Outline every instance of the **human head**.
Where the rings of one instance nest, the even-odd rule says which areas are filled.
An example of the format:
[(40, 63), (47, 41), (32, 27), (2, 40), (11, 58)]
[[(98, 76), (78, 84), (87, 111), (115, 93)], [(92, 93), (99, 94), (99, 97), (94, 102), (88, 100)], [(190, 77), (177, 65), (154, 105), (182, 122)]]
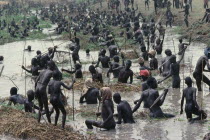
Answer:
[(210, 59), (210, 47), (208, 47), (204, 49), (204, 53), (207, 58)]
[(147, 80), (147, 84), (150, 88), (155, 89), (157, 88), (157, 82), (155, 78), (153, 77), (149, 77)]
[(184, 41), (181, 39), (179, 39), (179, 42), (182, 43)]
[(138, 62), (141, 66), (144, 65), (144, 59), (141, 57), (139, 57)]
[(192, 79), (190, 77), (186, 77), (185, 80), (185, 84), (186, 84), (191, 87), (192, 85)]
[(10, 90), (10, 95), (12, 96), (13, 95), (17, 95), (17, 88), (16, 87), (12, 87)]
[(141, 52), (145, 52), (146, 51), (146, 47), (144, 46), (141, 47)]
[(80, 39), (76, 37), (75, 38), (75, 42), (78, 46), (80, 43)]
[(28, 51), (31, 51), (31, 46), (29, 44), (28, 49)]
[(86, 88), (90, 88), (93, 87), (93, 80), (91, 78), (87, 78), (85, 81), (84, 85)]
[(175, 63), (176, 61), (176, 56), (175, 55), (171, 55), (170, 60), (171, 63)]
[(60, 76), (58, 72), (53, 72), (53, 79), (55, 80), (59, 80), (60, 78)]
[(54, 70), (55, 66), (55, 65), (54, 61), (51, 60), (47, 62), (47, 65), (50, 70)]
[(51, 47), (49, 48), (48, 49), (48, 53), (50, 53), (50, 54), (53, 52), (53, 48)]
[(148, 56), (151, 58), (155, 57), (156, 53), (156, 51), (154, 50), (152, 50), (148, 52)]
[(28, 100), (30, 101), (34, 100), (34, 98), (35, 94), (33, 90), (28, 90), (27, 93)]
[(171, 50), (170, 49), (166, 49), (165, 52), (165, 53), (167, 56), (171, 56), (172, 54)]
[(126, 63), (126, 67), (125, 65), (126, 70), (130, 69), (130, 68), (132, 64), (131, 60), (127, 60)]
[(119, 62), (119, 56), (115, 55), (113, 58), (114, 60), (114, 62)]
[(115, 93), (113, 96), (114, 102), (118, 104), (121, 102), (121, 95), (119, 93)]
[(92, 65), (90, 65), (89, 68), (90, 73), (92, 74), (96, 73), (96, 70), (94, 66)]
[(159, 38), (156, 40), (156, 44), (160, 44), (161, 42), (160, 38)]
[(75, 47), (74, 46), (70, 46), (69, 49), (72, 51), (74, 51)]
[(37, 59), (36, 58), (32, 58), (31, 63), (31, 65), (37, 65)]
[(112, 93), (110, 88), (108, 87), (104, 87), (100, 89), (102, 97), (102, 102), (104, 102), (106, 100), (112, 100)]
[(0, 56), (0, 61), (3, 61), (4, 59), (4, 57), (2, 56)]
[(105, 55), (106, 54), (106, 50), (105, 49), (101, 49), (100, 53), (101, 55)]
[(39, 50), (37, 50), (36, 54), (39, 55), (41, 55), (41, 51)]
[(140, 75), (143, 81), (146, 81), (150, 75), (149, 71), (146, 69), (144, 70), (140, 70)]
[(86, 49), (86, 54), (89, 55), (90, 51), (89, 49)]
[(77, 63), (75, 65), (75, 69), (77, 70), (81, 68), (82, 67), (81, 64)]

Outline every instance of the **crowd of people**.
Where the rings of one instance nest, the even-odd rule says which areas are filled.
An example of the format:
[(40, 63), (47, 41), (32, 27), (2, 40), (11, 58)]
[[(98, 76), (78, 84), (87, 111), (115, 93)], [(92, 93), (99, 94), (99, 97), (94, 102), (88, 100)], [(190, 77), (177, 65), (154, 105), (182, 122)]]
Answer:
[[(57, 125), (60, 110), (62, 113), (62, 128), (64, 128), (67, 114), (65, 108), (67, 103), (64, 95), (62, 92), (61, 87), (72, 90), (75, 82), (79, 79), (84, 79), (82, 65), (80, 58), (81, 40), (77, 33), (82, 33), (84, 36), (91, 35), (90, 42), (99, 44), (100, 48), (97, 62), (89, 65), (89, 72), (90, 78), (85, 79), (83, 93), (80, 98), (79, 103), (96, 104), (101, 104), (101, 110), (95, 114), (102, 117), (103, 121), (88, 120), (84, 121), (88, 129), (93, 129), (93, 126), (103, 128), (108, 130), (115, 129), (116, 124), (127, 123), (135, 123), (133, 115), (139, 108), (143, 101), (144, 107), (150, 111), (149, 116), (152, 118), (170, 118), (175, 116), (172, 114), (164, 113), (161, 108), (167, 96), (169, 88), (165, 88), (162, 94), (159, 94), (158, 85), (170, 77), (172, 78), (171, 82), (172, 88), (180, 88), (181, 79), (180, 76), (180, 68), (187, 48), (191, 42), (185, 44), (181, 38), (178, 46), (179, 52), (175, 55), (171, 49), (163, 49), (165, 46), (163, 44), (165, 37), (165, 30), (168, 25), (172, 28), (174, 17), (171, 8), (170, 1), (154, 0), (155, 7), (166, 8), (166, 28), (161, 21), (155, 21), (155, 19), (147, 20), (135, 6), (134, 0), (124, 0), (125, 9), (119, 9), (120, 1), (116, 0), (114, 5), (111, 0), (107, 3), (109, 8), (116, 8), (116, 11), (107, 11), (98, 9), (94, 10), (89, 7), (89, 1), (84, 3), (78, 4), (72, 3), (68, 5), (64, 5), (53, 3), (50, 4), (49, 8), (42, 7), (34, 21), (27, 20), (21, 24), (25, 28), (22, 34), (25, 37), (31, 28), (35, 29), (39, 23), (38, 17), (44, 20), (49, 19), (53, 24), (57, 24), (55, 31), (58, 35), (64, 32), (71, 34), (71, 44), (68, 46), (70, 58), (74, 64), (71, 70), (64, 68), (60, 69), (53, 60), (58, 47), (49, 48), (47, 53), (43, 53), (39, 50), (35, 51), (37, 55), (32, 58), (31, 63), (31, 68), (21, 67), (26, 71), (32, 75), (34, 82), (34, 89), (28, 90), (26, 99), (18, 93), (17, 87), (12, 87), (10, 91), (9, 105), (14, 104), (23, 104), (26, 112), (35, 112), (35, 108), (38, 112), (38, 122), (40, 122), (42, 116), (46, 115), (48, 122), (51, 123), (51, 115), (55, 111), (55, 125)], [(210, 71), (209, 58), (210, 60), (210, 50), (208, 47), (204, 50), (204, 54), (198, 60), (193, 75), (195, 81), (198, 89), (192, 86), (193, 79), (190, 77), (185, 77), (184, 81), (187, 86), (183, 91), (181, 102), (181, 107), (180, 114), (182, 114), (184, 101), (186, 101), (185, 108), (186, 116), (189, 121), (200, 120), (206, 119), (207, 115), (199, 106), (196, 100), (196, 91), (202, 91), (201, 85), (202, 81), (210, 87), (210, 80), (205, 76), (203, 72)], [(134, 101), (135, 107), (131, 108), (130, 104), (126, 101), (121, 99), (121, 94), (117, 92), (113, 94), (110, 87), (104, 86), (100, 89), (94, 87), (94, 81), (103, 85), (109, 85), (109, 81), (104, 80), (106, 77), (116, 79), (120, 83), (127, 84), (125, 83), (133, 84), (133, 79), (139, 79), (141, 82), (141, 94), (138, 100)], [(124, 37), (126, 41), (130, 40), (134, 41), (132, 45), (138, 46), (138, 55), (139, 73), (137, 76), (132, 70), (132, 61), (126, 58), (116, 40), (116, 36)], [(16, 32), (19, 32), (17, 23), (13, 20), (10, 24), (3, 20), (0, 25), (1, 29), (8, 28), (8, 32), (14, 37)], [(189, 12), (189, 8), (188, 4), (192, 5), (192, 1), (185, 0), (181, 5), (184, 9), (186, 26), (189, 26), (188, 20)], [(73, 75), (72, 84), (66, 85), (62, 80), (62, 75), (63, 71)], [(162, 79), (157, 81), (151, 73), (159, 71)], [(121, 32), (118, 34), (112, 32), (111, 27), (120, 27)], [(180, 5), (179, 0), (173, 0), (173, 6), (179, 8)], [(117, 115), (114, 112), (114, 106), (113, 99), (117, 106)], [(86, 49), (87, 58), (91, 56), (91, 51)], [(164, 50), (165, 57), (160, 60), (158, 56), (162, 55)], [(52, 106), (52, 111), (48, 106), (48, 99)], [(38, 99), (38, 105), (35, 106), (34, 99)], [(145, 0), (145, 7), (148, 6), (149, 1)], [(5, 9), (13, 9), (12, 6), (6, 6)], [(30, 45), (26, 51), (32, 51)], [(0, 61), (3, 61), (4, 57), (0, 56)], [(98, 70), (98, 66), (102, 68), (102, 72)], [(117, 117), (117, 122), (114, 118), (115, 114)], [(197, 115), (194, 119), (192, 114)], [(71, 14), (75, 14), (73, 17)]]

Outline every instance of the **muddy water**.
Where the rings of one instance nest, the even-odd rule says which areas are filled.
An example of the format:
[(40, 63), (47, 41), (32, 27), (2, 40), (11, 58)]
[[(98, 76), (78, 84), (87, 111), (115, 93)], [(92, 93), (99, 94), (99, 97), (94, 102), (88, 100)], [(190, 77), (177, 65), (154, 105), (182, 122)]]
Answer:
[[(186, 139), (195, 140), (200, 139), (209, 131), (208, 129), (209, 125), (208, 121), (198, 122), (191, 124), (187, 122), (185, 115), (179, 115), (181, 94), (182, 89), (178, 90), (169, 89), (170, 90), (162, 107), (164, 112), (169, 113), (176, 115), (176, 117), (169, 119), (154, 120), (142, 118), (139, 117), (138, 113), (144, 109), (141, 107), (138, 112), (134, 115), (136, 123), (134, 124), (124, 124), (116, 126), (116, 130), (106, 131), (98, 129), (87, 130), (84, 123), (85, 119), (96, 119), (94, 115), (85, 116), (78, 112), (75, 116), (76, 121), (72, 121), (72, 116), (68, 116), (67, 124), (71, 124), (77, 130), (84, 134), (90, 134), (95, 133), (99, 138), (122, 139), (128, 140), (129, 139), (144, 139), (148, 140), (167, 139), (173, 140), (181, 139), (185, 140)], [(19, 94), (25, 94), (25, 79), (24, 77), (25, 73), (21, 74), (22, 71), (20, 65), (22, 65), (23, 57), (23, 50), (25, 43), (25, 42), (19, 42), (11, 43), (0, 46), (0, 55), (3, 55), (5, 57), (5, 61), (0, 66), (4, 65), (5, 67), (3, 75), (11, 77), (15, 83), (19, 88)], [(185, 60), (186, 67), (181, 70), (180, 74), (181, 78), (188, 76), (192, 76), (192, 72), (189, 70), (193, 70), (198, 59), (203, 54), (204, 44), (192, 43), (186, 51)], [(26, 45), (31, 45), (35, 51), (31, 52), (25, 52), (26, 64), (30, 65), (31, 58), (35, 56), (37, 50), (46, 51), (47, 48), (53, 46), (53, 42), (56, 45), (65, 42), (65, 41), (45, 41), (35, 40), (37, 41), (26, 41)], [(167, 29), (164, 44), (164, 49), (171, 49), (173, 53), (178, 53), (178, 35), (173, 35), (171, 29)], [(5, 97), (9, 95), (9, 89), (13, 86), (12, 82), (5, 77), (0, 77), (0, 85), (1, 97)], [(202, 102), (202, 107), (209, 112), (209, 104), (210, 98), (208, 95), (208, 88), (204, 85), (205, 88), (204, 93), (198, 93), (198, 98), (197, 96), (200, 105)], [(75, 108), (78, 110), (90, 110), (93, 112), (97, 112), (97, 106), (89, 105), (82, 105), (78, 104), (80, 95), (80, 92), (75, 91)], [(91, 52), (92, 58), (87, 58), (84, 51), (80, 51), (81, 61), (85, 63), (83, 66), (83, 70), (88, 70), (89, 63), (97, 59), (98, 52)], [(133, 101), (139, 98), (141, 93), (122, 93), (123, 100), (127, 100), (131, 105), (133, 109)], [(26, 78), (27, 87), (26, 85), (26, 90), (33, 88), (30, 76)], [(139, 67), (137, 63), (133, 63), (132, 71), (137, 72)], [(59, 46), (58, 50), (67, 50), (65, 46), (70, 42), (68, 42)], [(57, 61), (63, 61), (63, 55), (57, 56), (56, 54), (55, 59)], [(72, 99), (71, 92), (67, 92), (69, 99), (69, 104), (72, 105)], [(165, 55), (163, 50), (162, 56), (158, 56), (159, 59), (166, 56)], [(70, 64), (66, 64), (62, 67), (69, 68), (70, 68)], [(160, 85), (163, 86), (169, 83), (164, 83)], [(68, 59), (68, 56), (64, 56), (64, 59)], [(156, 79), (161, 79), (158, 75)], [(139, 82), (135, 79), (135, 83)], [(207, 120), (210, 120), (209, 116)], [(98, 120), (102, 120), (99, 117)], [(58, 65), (61, 67), (62, 65)], [(116, 107), (115, 110), (116, 113)]]

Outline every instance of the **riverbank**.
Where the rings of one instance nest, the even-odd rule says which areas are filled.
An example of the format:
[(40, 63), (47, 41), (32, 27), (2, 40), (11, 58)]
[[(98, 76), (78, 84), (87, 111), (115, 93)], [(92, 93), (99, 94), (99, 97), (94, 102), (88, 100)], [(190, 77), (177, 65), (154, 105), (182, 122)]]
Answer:
[(13, 107), (4, 106), (0, 106), (0, 135), (7, 135), (22, 139), (28, 139), (49, 140), (55, 140), (60, 139), (73, 140), (77, 139), (78, 140), (87, 139), (91, 139), (91, 140), (95, 139), (95, 138), (87, 136), (88, 135), (84, 136), (83, 135), (73, 130), (73, 128), (67, 125), (65, 129), (63, 130), (62, 130), (60, 125), (56, 126), (46, 123), (38, 123), (37, 120), (36, 115), (28, 113), (25, 113), (20, 110)]

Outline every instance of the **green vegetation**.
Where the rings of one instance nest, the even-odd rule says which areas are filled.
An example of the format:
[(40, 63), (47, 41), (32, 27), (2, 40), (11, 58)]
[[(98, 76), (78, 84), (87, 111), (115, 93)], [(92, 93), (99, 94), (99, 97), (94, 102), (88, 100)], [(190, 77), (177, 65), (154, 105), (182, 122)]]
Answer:
[[(3, 38), (0, 41), (0, 45), (7, 43), (13, 42), (16, 41), (30, 40), (39, 39), (44, 39), (48, 37), (49, 36), (45, 34), (40, 31), (36, 30), (33, 30), (29, 32), (29, 37), (25, 38), (19, 38), (21, 37), (20, 33), (16, 34), (18, 36), (15, 38), (10, 36), (10, 34), (8, 32), (7, 28), (3, 29), (5, 30), (1, 30), (0, 35)], [(21, 21), (23, 20), (26, 21), (26, 17), (31, 22), (35, 21), (36, 17), (37, 16), (25, 16), (22, 14), (18, 15), (5, 15), (1, 16), (1, 20), (5, 20), (7, 24), (12, 22), (13, 18), (16, 23), (16, 24), (21, 25)], [(50, 21), (48, 20), (43, 20), (39, 19), (39, 25), (36, 27), (40, 27), (42, 29), (46, 28), (50, 28), (52, 27)], [(18, 31), (22, 31), (25, 29), (23, 28), (22, 28)], [(20, 25), (19, 27), (21, 27)]]

